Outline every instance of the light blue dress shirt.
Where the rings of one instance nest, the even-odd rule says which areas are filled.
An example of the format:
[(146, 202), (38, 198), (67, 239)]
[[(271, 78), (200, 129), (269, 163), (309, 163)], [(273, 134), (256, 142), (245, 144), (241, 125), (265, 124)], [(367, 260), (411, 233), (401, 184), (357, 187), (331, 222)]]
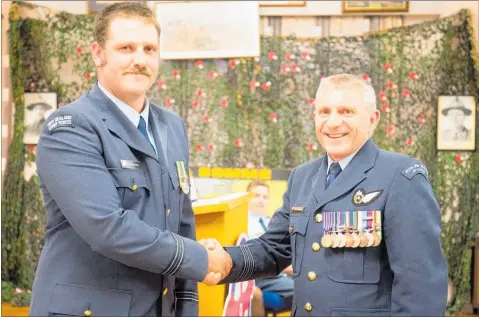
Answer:
[(98, 82), (98, 86), (102, 91), (123, 113), (131, 122), (137, 129), (140, 119), (140, 115), (145, 120), (146, 124), (147, 131), (150, 141), (154, 148), (156, 153), (158, 153), (152, 131), (148, 121), (149, 115), (149, 102), (147, 98), (145, 98), (145, 105), (141, 113), (139, 113), (133, 109), (133, 108), (110, 93)]

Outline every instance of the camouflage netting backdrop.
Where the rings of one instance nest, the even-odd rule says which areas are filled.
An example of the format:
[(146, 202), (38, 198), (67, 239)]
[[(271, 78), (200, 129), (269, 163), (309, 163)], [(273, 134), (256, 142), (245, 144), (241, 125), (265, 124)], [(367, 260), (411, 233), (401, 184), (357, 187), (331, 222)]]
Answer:
[[(479, 204), (479, 152), (436, 151), (437, 103), (440, 95), (468, 95), (478, 97), (477, 61), (478, 55), (474, 47), (470, 13), (464, 10), (452, 16), (416, 25), (392, 29), (383, 32), (352, 37), (335, 37), (306, 39), (261, 37), (261, 58), (250, 58), (182, 61), (168, 61), (162, 64), (159, 79), (148, 95), (151, 101), (177, 112), (187, 122), (192, 166), (213, 166), (244, 167), (248, 164), (269, 168), (291, 168), (318, 156), (321, 152), (314, 134), (313, 108), (315, 93), (322, 76), (345, 72), (356, 74), (371, 82), (377, 91), (381, 120), (373, 140), (382, 148), (412, 155), (423, 161), (429, 169), (430, 178), (443, 211), (443, 246), (447, 257), (450, 277), (456, 289), (455, 297), (448, 308), (454, 312), (470, 301), (472, 252), (471, 244), (476, 233)], [(92, 35), (92, 17), (51, 12), (26, 4), (14, 3), (10, 12), (10, 59), (15, 106), (14, 138), (10, 147), (2, 200), (2, 280), (23, 288), (30, 288), (41, 248), (45, 217), (36, 176), (26, 176), (25, 165), (35, 160), (35, 146), (23, 144), (24, 120), (24, 92), (57, 92), (59, 106), (65, 105), (87, 91), (95, 82), (95, 72), (89, 51)], [(44, 18), (24, 18), (29, 10)]]

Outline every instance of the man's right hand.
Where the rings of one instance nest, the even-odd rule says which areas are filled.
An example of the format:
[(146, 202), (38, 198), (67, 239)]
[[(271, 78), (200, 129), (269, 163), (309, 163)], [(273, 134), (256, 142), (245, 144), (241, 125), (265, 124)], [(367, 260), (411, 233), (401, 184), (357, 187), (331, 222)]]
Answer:
[(231, 258), (218, 241), (210, 238), (211, 239), (201, 240), (198, 242), (203, 245), (206, 249), (208, 254), (208, 272), (203, 282), (208, 285), (215, 285), (218, 283), (228, 275), (232, 267), (232, 262)]

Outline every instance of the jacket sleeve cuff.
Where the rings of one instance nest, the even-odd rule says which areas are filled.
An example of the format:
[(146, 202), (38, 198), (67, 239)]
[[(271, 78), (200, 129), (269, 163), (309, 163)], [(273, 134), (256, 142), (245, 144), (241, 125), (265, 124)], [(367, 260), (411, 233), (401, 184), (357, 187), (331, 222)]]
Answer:
[(250, 280), (254, 272), (254, 265), (255, 267), (254, 259), (250, 250), (249, 245), (240, 245), (242, 246), (229, 247), (225, 247), (225, 249), (229, 254), (233, 262), (233, 267), (230, 273), (221, 283), (235, 283), (241, 281), (245, 281)]
[(163, 273), (165, 275), (173, 275), (186, 280), (203, 281), (207, 273), (208, 267), (208, 255), (205, 247), (193, 240), (180, 236), (175, 233), (171, 233), (174, 241), (176, 250), (172, 259)]

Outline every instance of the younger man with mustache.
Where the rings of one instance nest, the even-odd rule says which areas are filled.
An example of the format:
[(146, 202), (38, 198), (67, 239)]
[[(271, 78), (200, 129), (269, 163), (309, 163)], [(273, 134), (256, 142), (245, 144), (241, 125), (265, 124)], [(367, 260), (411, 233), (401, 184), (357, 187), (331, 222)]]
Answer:
[(97, 70), (98, 81), (90, 91), (72, 103), (59, 109), (47, 119), (42, 131), (37, 151), (37, 164), (47, 215), (44, 245), (35, 278), (30, 314), (34, 316), (57, 315), (94, 316), (196, 316), (198, 312), (197, 280), (212, 285), (229, 272), (231, 262), (226, 252), (221, 249), (211, 251), (195, 241), (195, 222), (189, 195), (188, 166), (188, 143), (184, 122), (175, 114), (150, 103), (145, 94), (156, 80), (159, 67), (159, 27), (151, 10), (139, 2), (120, 2), (109, 6), (96, 16), (94, 28), (94, 41), (90, 49)]

